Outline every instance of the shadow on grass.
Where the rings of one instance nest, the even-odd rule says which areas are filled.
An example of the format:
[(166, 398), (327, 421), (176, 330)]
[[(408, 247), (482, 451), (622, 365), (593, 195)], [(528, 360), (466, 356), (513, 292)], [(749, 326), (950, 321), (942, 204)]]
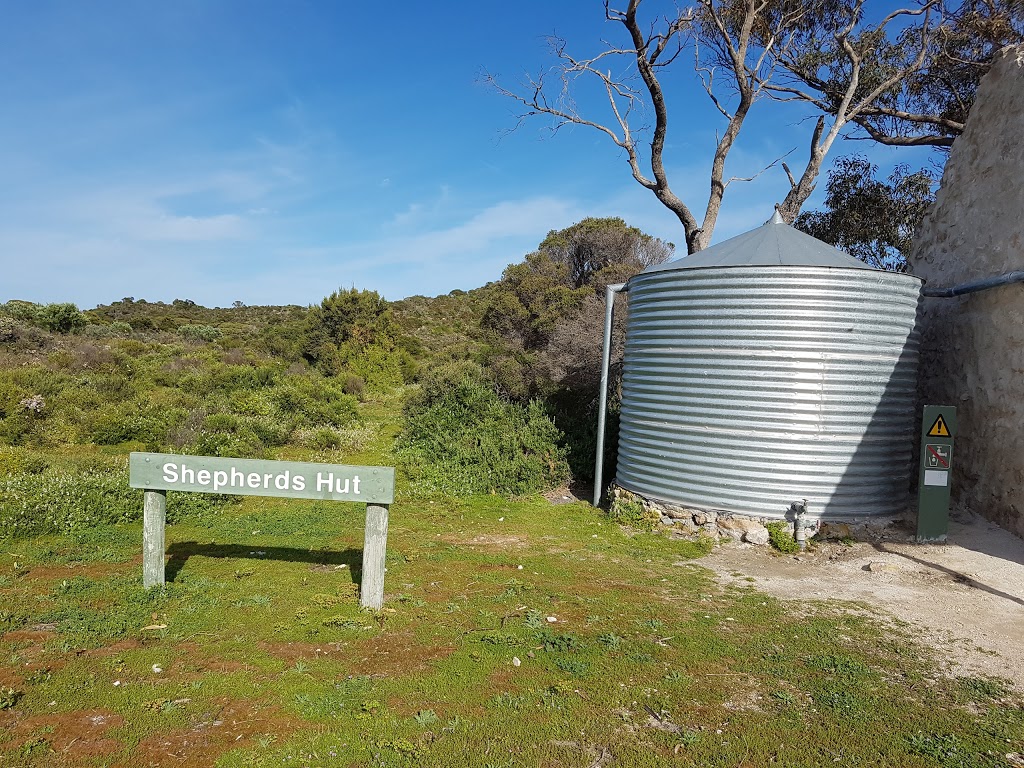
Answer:
[(343, 565), (351, 572), (353, 581), (357, 585), (361, 584), (363, 553), (361, 549), (346, 549), (342, 551), (316, 550), (282, 547), (230, 544), (204, 544), (192, 541), (172, 543), (167, 549), (168, 559), (165, 571), (166, 582), (173, 582), (190, 557), (201, 557), (262, 560), (274, 560), (298, 563), (305, 563), (330, 569)]

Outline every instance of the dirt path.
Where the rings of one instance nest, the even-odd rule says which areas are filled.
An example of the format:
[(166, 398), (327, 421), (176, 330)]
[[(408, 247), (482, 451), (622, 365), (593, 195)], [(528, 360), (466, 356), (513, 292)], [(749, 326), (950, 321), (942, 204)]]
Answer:
[(719, 547), (699, 562), (715, 571), (722, 583), (753, 586), (786, 600), (845, 600), (862, 602), (920, 628), (923, 639), (949, 659), (950, 673), (992, 676), (1007, 678), (1019, 690), (1024, 692), (1024, 541), (979, 517), (960, 512), (951, 523), (948, 543), (940, 545), (917, 545), (906, 535), (850, 545), (828, 543), (800, 556), (786, 556), (746, 544), (731, 544)]

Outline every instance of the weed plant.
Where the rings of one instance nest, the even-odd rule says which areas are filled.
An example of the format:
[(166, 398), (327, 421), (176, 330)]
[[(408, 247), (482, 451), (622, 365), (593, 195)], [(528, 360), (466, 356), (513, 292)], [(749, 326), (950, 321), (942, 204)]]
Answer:
[(797, 554), (801, 551), (799, 545), (794, 538), (791, 530), (791, 526), (785, 522), (780, 521), (766, 523), (769, 535), (769, 542), (770, 546), (779, 552), (785, 554)]

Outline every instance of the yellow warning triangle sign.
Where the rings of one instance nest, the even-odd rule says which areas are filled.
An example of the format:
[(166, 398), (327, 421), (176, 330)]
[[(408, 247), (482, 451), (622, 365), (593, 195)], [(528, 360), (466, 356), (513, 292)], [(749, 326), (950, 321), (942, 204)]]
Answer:
[(927, 434), (930, 437), (950, 437), (950, 432), (942, 415), (939, 415), (930, 429)]

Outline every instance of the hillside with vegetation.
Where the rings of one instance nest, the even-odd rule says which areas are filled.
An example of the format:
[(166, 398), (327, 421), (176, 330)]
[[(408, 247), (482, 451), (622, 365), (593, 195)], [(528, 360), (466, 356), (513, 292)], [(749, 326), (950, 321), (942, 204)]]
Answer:
[[(752, 589), (720, 586), (696, 563), (716, 542), (664, 536), (638, 517), (628, 529), (559, 488), (587, 482), (593, 460), (604, 288), (670, 256), (673, 248), (615, 219), (589, 219), (550, 235), (497, 281), (472, 291), (388, 302), (372, 291), (340, 290), (311, 306), (205, 308), (183, 298), (169, 304), (130, 298), (95, 308), (11, 301), (0, 306), (0, 766), (503, 766), (822, 765), (989, 766), (1024, 746), (1024, 714), (1019, 697), (1000, 679), (938, 676), (939, 659), (912, 632), (868, 611), (810, 603), (797, 611)], [(140, 575), (142, 492), (128, 487), (127, 458), (131, 450), (397, 467), (397, 488), (389, 526), (384, 610), (358, 608), (364, 509), (354, 503), (168, 492), (167, 585), (144, 591)]]
[(8, 493), (0, 504), (0, 519), (14, 531), (66, 530), (81, 512), (56, 510), (52, 490), (56, 477), (96, 491), (96, 514), (110, 520), (130, 519), (138, 507), (132, 491), (114, 505), (99, 502), (108, 489), (124, 486), (126, 453), (141, 450), (217, 456), (324, 460), (359, 453), (368, 413), (393, 408), (397, 442), (388, 448), (387, 461), (397, 463), (413, 493), (534, 493), (588, 478), (593, 456), (603, 288), (669, 255), (671, 248), (616, 219), (590, 219), (550, 235), (522, 263), (509, 266), (501, 280), (476, 290), (430, 298), (417, 296), (391, 303), (371, 291), (340, 290), (313, 306), (205, 308), (183, 298), (169, 304), (129, 298), (81, 312), (75, 305), (12, 301), (0, 306), (0, 466)]

